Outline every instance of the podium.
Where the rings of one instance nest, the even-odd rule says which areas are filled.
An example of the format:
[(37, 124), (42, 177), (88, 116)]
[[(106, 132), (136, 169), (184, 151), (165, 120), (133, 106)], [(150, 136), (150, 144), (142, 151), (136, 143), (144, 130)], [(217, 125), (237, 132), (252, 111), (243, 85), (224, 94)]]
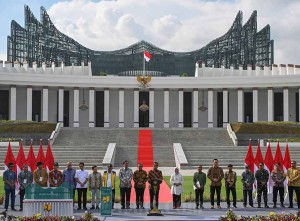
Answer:
[(67, 185), (65, 186), (63, 185), (59, 187), (41, 187), (36, 185), (32, 185), (31, 187), (26, 188), (25, 193), (25, 197), (23, 203), (23, 216), (31, 216), (34, 214), (40, 214), (43, 216), (51, 215), (58, 216), (73, 216), (73, 189)]
[(110, 187), (102, 187), (101, 190), (101, 197), (100, 204), (101, 202), (100, 214), (103, 216), (111, 216), (112, 214), (112, 188)]

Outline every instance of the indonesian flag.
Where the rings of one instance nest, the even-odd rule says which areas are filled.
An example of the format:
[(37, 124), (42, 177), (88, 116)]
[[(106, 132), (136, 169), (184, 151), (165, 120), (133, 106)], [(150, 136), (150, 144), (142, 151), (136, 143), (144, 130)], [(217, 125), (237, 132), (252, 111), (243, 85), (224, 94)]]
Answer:
[(31, 139), (30, 147), (26, 161), (27, 164), (29, 168), (28, 169), (33, 172), (36, 168), (36, 159), (34, 153), (32, 144), (32, 140)]
[(38, 154), (36, 160), (36, 162), (42, 162), (43, 164), (43, 168), (46, 168), (46, 160), (43, 149), (42, 143), (42, 139), (40, 139), (40, 146)]
[(255, 160), (253, 155), (253, 151), (251, 141), (250, 139), (249, 144), (248, 151), (245, 158), (245, 165), (248, 165), (251, 172), (254, 172), (254, 162)]
[[(15, 166), (15, 158), (13, 154), (10, 142), (8, 143), (8, 147), (6, 155), (4, 162), (4, 167), (6, 171), (8, 168), (8, 164), (10, 163), (14, 163)], [(14, 169), (16, 172), (16, 167)]]
[(46, 153), (46, 167), (48, 174), (49, 172), (49, 171), (53, 170), (54, 160), (54, 159), (51, 148), (50, 143), (50, 141), (48, 141), (48, 145)]
[(152, 57), (152, 56), (149, 52), (145, 51), (144, 52), (144, 58), (148, 63)]
[(283, 159), (279, 143), (278, 141), (277, 146), (274, 159), (274, 165), (278, 163), (280, 164), (280, 168), (283, 169)]
[[(268, 170), (268, 171), (270, 175), (273, 170), (274, 166), (274, 162), (271, 149), (270, 144), (270, 142), (268, 142), (267, 150), (265, 156), (264, 162), (265, 166), (265, 169)], [(268, 189), (268, 193), (272, 193), (273, 191), (273, 181), (271, 177), (271, 175), (269, 176)]]
[[(286, 143), (286, 147), (283, 161), (283, 168), (285, 175), (287, 172), (287, 171), (291, 166), (291, 162), (289, 150), (288, 143)], [(284, 183), (285, 187), (287, 186), (287, 181), (288, 183), (287, 178)], [(288, 191), (286, 187), (286, 192)]]
[[(260, 146), (260, 140), (258, 140), (258, 145), (255, 158), (254, 165), (254, 176), (256, 172), (259, 168), (259, 163), (262, 162), (263, 162), (263, 158)], [(257, 188), (257, 183), (256, 179), (255, 179), (253, 191), (255, 191)]]
[(17, 173), (18, 174), (22, 171), (23, 167), (26, 162), (26, 160), (23, 147), (22, 143), (23, 143), (22, 141), (20, 142), (19, 151), (16, 159)]

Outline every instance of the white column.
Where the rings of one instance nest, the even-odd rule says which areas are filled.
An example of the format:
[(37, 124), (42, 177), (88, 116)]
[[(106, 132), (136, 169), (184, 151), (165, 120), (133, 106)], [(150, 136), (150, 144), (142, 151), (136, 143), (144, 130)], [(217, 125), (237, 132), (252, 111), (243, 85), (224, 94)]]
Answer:
[(27, 108), (26, 106), (27, 110), (27, 121), (32, 121), (32, 87), (27, 87)]
[(257, 88), (253, 88), (253, 122), (257, 122), (258, 120), (258, 90)]
[(149, 126), (150, 128), (154, 128), (154, 90), (152, 89), (150, 89), (149, 94)]
[(63, 88), (59, 88), (58, 91), (58, 122), (63, 125), (64, 119), (63, 120), (64, 112), (64, 90)]
[(244, 122), (244, 93), (242, 89), (240, 87), (238, 90), (238, 122)]
[(94, 88), (89, 88), (89, 127), (95, 127), (95, 92)]
[(9, 119), (12, 120), (16, 120), (16, 104), (17, 106), (16, 99), (16, 86), (11, 86), (10, 89), (10, 112)]
[(269, 122), (274, 121), (274, 95), (273, 90), (272, 88), (268, 88), (268, 120)]
[(183, 128), (184, 124), (183, 126), (183, 109), (184, 103), (183, 98), (184, 100), (184, 96), (183, 92), (184, 93), (182, 89), (179, 89), (179, 95), (178, 93), (179, 101), (179, 122), (178, 120), (179, 124), (178, 127), (181, 128)]
[(137, 128), (139, 127), (139, 91), (138, 89), (134, 89), (134, 111), (133, 109), (134, 115), (134, 127)]
[(289, 121), (289, 92), (288, 88), (284, 88), (283, 91), (283, 116), (284, 114), (283, 119), (285, 121)]
[(43, 100), (42, 107), (42, 114), (43, 112), (42, 116), (43, 120), (42, 118), (42, 122), (47, 122), (48, 120), (48, 89), (47, 87), (43, 87), (42, 94), (42, 102)]
[(110, 89), (106, 88), (104, 90), (104, 127), (109, 127), (109, 90)]
[(121, 88), (119, 90), (119, 127), (123, 128), (124, 126), (124, 90), (125, 89)]
[(229, 113), (228, 108), (228, 91), (229, 90), (225, 89), (223, 91), (223, 127), (226, 128), (228, 124), (228, 111)]
[(213, 112), (214, 114), (213, 109), (213, 96), (214, 94), (212, 89), (209, 89), (208, 92), (208, 126), (209, 128), (213, 127)]
[(193, 123), (193, 128), (198, 128), (198, 106), (199, 108), (198, 101), (198, 93), (199, 95), (198, 89), (194, 89), (193, 92), (193, 97), (192, 104), (193, 102), (192, 109), (192, 113), (193, 119), (192, 117)]
[(73, 127), (79, 127), (79, 88), (74, 88), (74, 118)]
[(167, 128), (169, 127), (169, 89), (165, 89), (164, 92), (164, 127)]

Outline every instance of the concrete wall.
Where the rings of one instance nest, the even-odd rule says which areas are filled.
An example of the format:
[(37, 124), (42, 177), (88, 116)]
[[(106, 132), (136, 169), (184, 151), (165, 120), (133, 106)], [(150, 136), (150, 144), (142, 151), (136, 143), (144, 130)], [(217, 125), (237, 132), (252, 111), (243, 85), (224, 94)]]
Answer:
[(230, 90), (228, 91), (229, 101), (229, 121), (230, 123), (234, 123), (238, 121), (238, 113), (237, 98), (238, 100), (237, 90)]
[(16, 119), (19, 120), (26, 120), (27, 118), (27, 89), (22, 87), (17, 87), (16, 90), (17, 99), (16, 100)]
[(170, 90), (169, 93), (169, 126), (174, 128), (178, 127), (178, 123), (179, 117), (178, 115), (179, 111), (179, 105), (178, 90)]
[(265, 90), (258, 90), (258, 121), (268, 121), (268, 94), (267, 89)]
[(74, 119), (74, 90), (72, 89), (70, 89), (69, 94), (69, 115), (70, 113), (69, 118), (69, 124), (70, 122), (69, 126), (72, 127), (73, 127)]
[(124, 105), (125, 103), (124, 112), (124, 126), (128, 128), (132, 128), (134, 125), (134, 91), (132, 90), (125, 90), (124, 99), (125, 100)]
[(164, 91), (160, 90), (156, 91), (154, 91), (154, 127), (157, 128), (163, 128), (164, 126)]
[[(82, 111), (84, 110), (79, 109), (79, 126), (82, 127), (89, 127), (89, 109)], [(83, 94), (83, 89), (80, 89), (79, 92), (79, 106), (83, 103), (83, 99), (84, 99), (86, 104), (89, 105), (89, 91), (88, 89), (84, 89), (84, 97)]]
[(54, 88), (50, 88), (48, 91), (48, 121), (51, 122), (57, 122), (58, 118), (58, 99), (57, 101), (58, 95), (58, 90)]
[[(208, 124), (208, 110), (204, 111), (198, 110), (198, 119), (199, 123), (198, 124), (200, 128), (207, 128)], [(207, 90), (199, 90), (198, 97), (198, 106), (201, 107), (202, 105), (202, 99), (204, 102), (204, 106), (208, 107), (208, 99)], [(204, 94), (204, 98), (203, 96)]]
[(118, 90), (114, 90), (110, 89), (109, 92), (109, 117), (110, 127), (113, 128), (119, 127), (119, 92)]

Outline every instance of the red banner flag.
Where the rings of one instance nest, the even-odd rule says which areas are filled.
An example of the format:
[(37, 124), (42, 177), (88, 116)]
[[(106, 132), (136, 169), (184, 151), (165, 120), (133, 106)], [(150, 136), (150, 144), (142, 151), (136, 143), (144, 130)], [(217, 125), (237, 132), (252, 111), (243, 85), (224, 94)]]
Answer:
[(251, 141), (251, 139), (249, 143), (248, 151), (245, 158), (245, 165), (248, 165), (251, 172), (254, 172), (254, 163), (255, 159), (254, 158), (253, 151)]
[(287, 171), (291, 166), (291, 160), (289, 150), (288, 143), (286, 143), (286, 147), (284, 157), (283, 164), (283, 168), (286, 173)]
[(15, 158), (13, 154), (10, 142), (9, 141), (6, 155), (4, 162), (4, 166), (6, 171), (8, 168), (8, 164), (10, 163), (14, 163), (15, 167), (14, 169), (16, 172)]
[(280, 168), (283, 169), (283, 159), (282, 154), (279, 143), (278, 141), (277, 146), (274, 159), (274, 165), (278, 163), (280, 164)]
[(51, 141), (48, 141), (48, 145), (46, 153), (46, 167), (48, 173), (50, 171), (53, 170), (54, 160), (53, 154), (51, 149), (50, 142)]
[[(272, 154), (271, 148), (270, 146), (270, 142), (268, 142), (268, 145), (267, 150), (265, 156), (264, 162), (265, 166), (264, 168), (267, 170), (268, 170), (269, 174), (271, 174), (272, 170), (273, 172), (274, 164), (274, 160)], [(272, 193), (273, 191), (273, 182), (271, 176), (271, 175), (269, 176), (268, 189), (268, 193)]]
[(36, 162), (42, 162), (43, 164), (43, 168), (46, 168), (46, 160), (43, 149), (42, 143), (42, 139), (40, 139), (40, 145), (38, 153), (36, 160)]
[(28, 169), (33, 172), (36, 168), (36, 158), (34, 154), (32, 143), (32, 141), (31, 139), (30, 147), (26, 161), (27, 164), (29, 168)]
[(17, 173), (18, 174), (22, 171), (23, 167), (26, 162), (25, 154), (24, 153), (23, 144), (22, 146), (23, 141), (20, 142), (19, 151), (16, 159)]

